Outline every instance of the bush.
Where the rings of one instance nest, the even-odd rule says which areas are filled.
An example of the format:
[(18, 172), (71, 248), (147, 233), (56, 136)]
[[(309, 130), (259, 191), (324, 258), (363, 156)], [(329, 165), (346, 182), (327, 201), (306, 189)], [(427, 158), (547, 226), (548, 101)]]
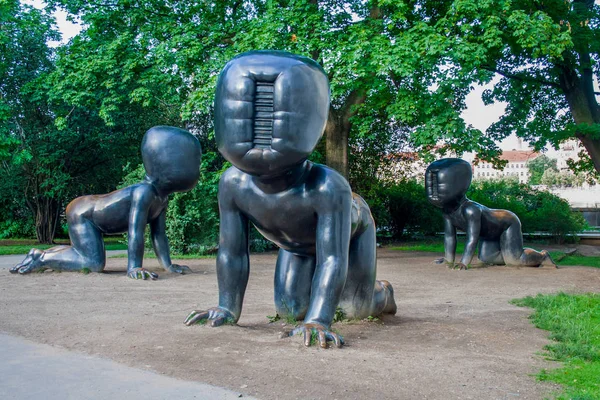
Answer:
[[(175, 193), (170, 196), (167, 212), (167, 234), (171, 251), (178, 254), (195, 253), (205, 253), (214, 251), (218, 243), (219, 229), (219, 218), (217, 192), (220, 175), (229, 165), (223, 163), (219, 154), (214, 152), (207, 152), (202, 155), (201, 175), (198, 185), (190, 191), (185, 193)], [(133, 170), (126, 174), (120, 187), (124, 187), (141, 181), (145, 175), (144, 166), (140, 164)]]
[(551, 193), (533, 188), (525, 184), (520, 184), (517, 180), (504, 179), (500, 180), (490, 180), (474, 181), (467, 194), (469, 198), (490, 208), (503, 209), (511, 211), (517, 215), (521, 221), (523, 232), (529, 233), (536, 232), (543, 232), (550, 233), (555, 241), (563, 242), (573, 234), (584, 229), (587, 225), (582, 215), (571, 210), (567, 201)]
[(426, 235), (432, 235), (443, 230), (443, 222), (440, 210), (429, 204), (426, 197), (424, 186), (414, 180), (407, 180), (395, 183), (384, 183), (380, 181), (373, 184), (371, 191), (364, 195), (365, 199), (370, 207), (378, 228), (379, 236), (394, 238), (399, 238), (408, 232)]

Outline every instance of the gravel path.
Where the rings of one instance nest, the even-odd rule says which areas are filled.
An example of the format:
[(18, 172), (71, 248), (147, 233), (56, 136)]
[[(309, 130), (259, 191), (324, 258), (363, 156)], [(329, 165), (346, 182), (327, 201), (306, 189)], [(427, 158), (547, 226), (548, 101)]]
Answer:
[(189, 381), (197, 381), (226, 388), (262, 399), (326, 398), (333, 399), (542, 399), (557, 387), (536, 381), (532, 374), (554, 365), (538, 355), (547, 341), (548, 333), (535, 328), (527, 318), (531, 311), (508, 304), (511, 299), (539, 293), (600, 291), (600, 269), (572, 267), (559, 269), (493, 267), (454, 272), (432, 262), (436, 254), (396, 252), (380, 249), (378, 276), (391, 282), (397, 292), (398, 315), (375, 322), (338, 323), (333, 326), (344, 336), (348, 345), (341, 349), (304, 348), (299, 337), (280, 339), (279, 333), (292, 327), (268, 322), (267, 315), (273, 315), (273, 277), (276, 254), (252, 255), (250, 279), (239, 325), (216, 328), (205, 326), (186, 327), (182, 322), (191, 309), (216, 306), (218, 295), (214, 259), (184, 260), (196, 273), (184, 276), (168, 274), (160, 270), (156, 260), (148, 260), (146, 265), (161, 275), (158, 281), (133, 281), (125, 277), (126, 259), (108, 259), (107, 274), (49, 273), (15, 276), (0, 270), (0, 331), (69, 350), (104, 357), (131, 366)]

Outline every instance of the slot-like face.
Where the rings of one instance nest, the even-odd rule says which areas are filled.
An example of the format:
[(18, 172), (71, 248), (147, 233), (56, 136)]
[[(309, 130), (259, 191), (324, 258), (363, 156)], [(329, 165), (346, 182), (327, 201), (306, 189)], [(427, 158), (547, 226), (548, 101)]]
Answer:
[(167, 192), (186, 191), (191, 190), (198, 182), (200, 174), (201, 148), (199, 141), (190, 133), (178, 128), (166, 126), (156, 126), (147, 131), (142, 141), (142, 159), (147, 174), (156, 185)]
[(217, 85), (215, 99), (215, 134), (218, 148), (225, 158), (238, 168), (248, 173), (260, 176), (275, 176), (304, 161), (313, 150), (323, 133), (327, 119), (329, 104), (329, 83), (323, 71), (313, 60), (285, 52), (265, 51), (245, 53), (235, 58), (226, 65), (219, 78)]
[(440, 208), (458, 201), (465, 195), (470, 185), (472, 176), (471, 168), (469, 163), (461, 159), (454, 159), (449, 158), (436, 161), (428, 166), (425, 176), (426, 195), (430, 203)]

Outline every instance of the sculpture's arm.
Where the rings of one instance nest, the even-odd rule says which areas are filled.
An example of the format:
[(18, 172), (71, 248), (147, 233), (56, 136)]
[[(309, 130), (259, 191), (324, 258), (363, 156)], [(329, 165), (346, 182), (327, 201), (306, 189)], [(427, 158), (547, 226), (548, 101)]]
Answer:
[(171, 272), (181, 273), (182, 274), (192, 272), (187, 266), (182, 265), (172, 264), (170, 255), (168, 239), (166, 233), (166, 207), (159, 215), (159, 216), (150, 222), (150, 229), (153, 248), (159, 262), (164, 269)]
[(347, 196), (340, 196), (331, 202), (335, 209), (317, 214), (318, 219), (316, 237), (316, 267), (312, 283), (309, 307), (305, 319), (305, 324), (318, 324), (326, 328), (330, 327), (345, 284), (348, 268), (349, 245), (351, 232), (351, 194)]
[(467, 225), (465, 249), (460, 263), (466, 268), (471, 262), (474, 256), (479, 239), (481, 227), (481, 210), (475, 206), (470, 206), (464, 210), (466, 221), (467, 219)]
[(456, 230), (448, 215), (444, 215), (444, 242), (445, 258), (445, 262), (451, 266), (454, 264), (457, 243)]
[(219, 308), (225, 309), (232, 315), (235, 323), (239, 319), (242, 308), (243, 299), (248, 281), (249, 271), (248, 226), (248, 221), (231, 199), (223, 201), (220, 197), (219, 205), (220, 209), (220, 239), (216, 265), (219, 290)]
[(145, 270), (142, 267), (144, 248), (144, 237), (145, 227), (147, 223), (149, 209), (154, 196), (151, 190), (146, 185), (141, 185), (133, 191), (130, 205), (128, 235), (128, 267), (127, 265), (128, 277), (136, 279), (145, 279), (147, 278), (156, 279), (158, 275)]

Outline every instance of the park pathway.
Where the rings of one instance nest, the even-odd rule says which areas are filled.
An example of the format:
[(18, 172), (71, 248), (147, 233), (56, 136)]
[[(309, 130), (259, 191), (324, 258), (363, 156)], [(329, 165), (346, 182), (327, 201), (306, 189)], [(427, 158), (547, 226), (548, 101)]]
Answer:
[(131, 399), (160, 400), (173, 399), (182, 400), (193, 399), (228, 400), (242, 397), (239, 393), (202, 383), (186, 381), (168, 377), (152, 372), (129, 367), (106, 359), (81, 354), (3, 334), (0, 335), (0, 398), (6, 400), (43, 399), (47, 400), (92, 399)]

